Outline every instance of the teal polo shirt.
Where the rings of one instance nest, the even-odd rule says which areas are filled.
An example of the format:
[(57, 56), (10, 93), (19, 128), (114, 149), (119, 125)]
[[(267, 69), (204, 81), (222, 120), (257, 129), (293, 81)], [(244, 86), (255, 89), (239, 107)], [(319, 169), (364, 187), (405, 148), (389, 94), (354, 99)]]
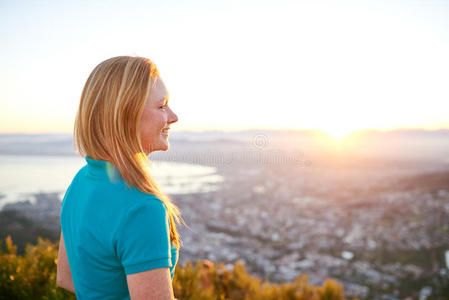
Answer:
[(85, 156), (87, 164), (76, 173), (63, 198), (60, 216), (62, 232), (77, 299), (130, 299), (126, 275), (158, 268), (169, 267), (172, 280), (174, 275), (174, 270), (178, 260), (178, 250), (170, 240), (170, 224), (165, 204), (154, 195), (141, 192), (133, 187), (129, 188), (114, 165), (107, 161), (95, 160)]

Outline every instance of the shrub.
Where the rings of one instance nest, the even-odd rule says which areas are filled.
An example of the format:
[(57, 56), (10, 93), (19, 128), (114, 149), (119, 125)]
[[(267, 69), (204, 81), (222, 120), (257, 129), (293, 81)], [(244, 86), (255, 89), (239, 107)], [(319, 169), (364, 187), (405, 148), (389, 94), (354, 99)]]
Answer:
[[(247, 300), (251, 299), (284, 300), (296, 299), (301, 300), (336, 300), (345, 299), (342, 285), (332, 279), (327, 279), (322, 286), (314, 286), (307, 283), (307, 274), (299, 276), (292, 282), (278, 284), (269, 282), (252, 276), (247, 273), (244, 265), (241, 261), (237, 261), (230, 271), (221, 263), (215, 263), (205, 260), (194, 263), (188, 261), (182, 266), (177, 264), (173, 282), (173, 289), (176, 298), (180, 300), (186, 299), (197, 300), (213, 299), (220, 300)], [(37, 245), (27, 244), (25, 255), (17, 255), (17, 246), (14, 245), (10, 236), (5, 239), (5, 247), (0, 239), (0, 300), (6, 299), (10, 300), (19, 299), (76, 299), (74, 294), (56, 286), (57, 257), (59, 242), (53, 243), (49, 240), (38, 237)]]

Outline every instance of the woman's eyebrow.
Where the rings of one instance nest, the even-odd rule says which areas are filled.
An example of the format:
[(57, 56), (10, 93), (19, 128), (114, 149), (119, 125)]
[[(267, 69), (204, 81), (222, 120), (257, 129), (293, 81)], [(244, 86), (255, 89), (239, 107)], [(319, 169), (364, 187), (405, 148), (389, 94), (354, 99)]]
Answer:
[(161, 100), (160, 102), (164, 104), (168, 104), (167, 103), (169, 99), (169, 96), (165, 97), (167, 98)]

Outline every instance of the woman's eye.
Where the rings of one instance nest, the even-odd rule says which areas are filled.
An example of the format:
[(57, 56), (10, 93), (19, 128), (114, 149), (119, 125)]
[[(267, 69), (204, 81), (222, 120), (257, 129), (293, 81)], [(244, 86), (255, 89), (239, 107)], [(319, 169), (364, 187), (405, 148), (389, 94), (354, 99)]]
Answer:
[(160, 107), (162, 109), (166, 109), (168, 107), (165, 105)]

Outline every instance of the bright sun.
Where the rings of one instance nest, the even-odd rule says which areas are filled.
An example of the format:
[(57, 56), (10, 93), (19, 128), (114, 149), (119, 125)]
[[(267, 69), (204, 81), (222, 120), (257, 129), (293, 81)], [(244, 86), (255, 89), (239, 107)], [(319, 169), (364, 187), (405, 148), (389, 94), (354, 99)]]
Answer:
[(341, 140), (355, 130), (353, 129), (342, 127), (335, 126), (337, 127), (322, 129), (323, 132), (327, 134), (333, 138), (337, 140)]
[(363, 122), (357, 116), (349, 114), (340, 114), (338, 115), (328, 115), (320, 120), (316, 127), (314, 127), (318, 129), (330, 139), (336, 141), (341, 141), (345, 139), (349, 135), (354, 132), (362, 129), (364, 127), (360, 126)]

